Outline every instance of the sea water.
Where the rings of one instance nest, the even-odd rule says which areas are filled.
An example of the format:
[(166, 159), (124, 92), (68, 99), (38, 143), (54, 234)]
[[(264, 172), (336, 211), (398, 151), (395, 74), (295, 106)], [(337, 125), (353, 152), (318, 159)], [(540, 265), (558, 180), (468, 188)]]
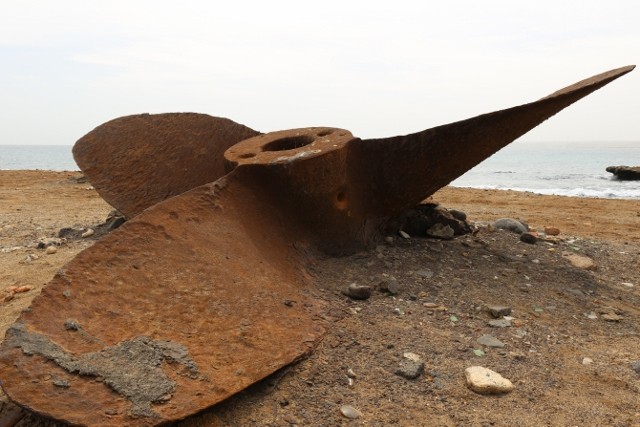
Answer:
[(640, 166), (640, 142), (609, 143), (515, 143), (506, 147), (453, 182), (452, 186), (491, 189), (504, 189), (565, 196), (609, 198), (640, 199), (640, 181), (620, 181), (614, 178), (613, 174), (606, 172), (606, 167), (623, 165), (632, 166)]
[[(450, 184), (454, 186), (488, 189), (507, 189), (545, 194), (582, 197), (640, 199), (640, 181), (619, 181), (606, 171), (606, 167), (619, 165), (640, 166), (640, 142), (615, 143), (611, 142), (587, 143), (540, 143), (515, 141)], [(18, 146), (12, 145), (0, 145), (0, 170), (7, 169), (78, 170), (71, 153), (71, 146), (35, 145)]]
[(44, 170), (67, 171), (80, 170), (73, 159), (72, 150), (72, 146), (68, 145), (0, 145), (0, 170)]

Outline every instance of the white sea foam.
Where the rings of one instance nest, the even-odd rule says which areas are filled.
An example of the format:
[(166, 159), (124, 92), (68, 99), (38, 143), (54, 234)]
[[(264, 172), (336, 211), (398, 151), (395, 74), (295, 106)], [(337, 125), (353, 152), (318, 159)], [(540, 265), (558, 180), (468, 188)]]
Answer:
[(571, 197), (592, 198), (623, 199), (640, 199), (640, 188), (630, 189), (622, 189), (608, 188), (602, 189), (580, 188), (534, 188), (514, 187), (494, 185), (452, 185), (456, 187), (481, 189), (504, 190), (509, 190), (523, 192), (528, 192), (545, 195), (554, 195)]
[(605, 171), (607, 166), (616, 165), (628, 165), (632, 166), (640, 164), (640, 142), (618, 145), (605, 142), (600, 143), (540, 145), (535, 143), (523, 144), (514, 143), (483, 162), (453, 182), (452, 186), (463, 187), (499, 189), (509, 189), (544, 194), (591, 198), (640, 199), (640, 181), (620, 181), (613, 179), (613, 175)]

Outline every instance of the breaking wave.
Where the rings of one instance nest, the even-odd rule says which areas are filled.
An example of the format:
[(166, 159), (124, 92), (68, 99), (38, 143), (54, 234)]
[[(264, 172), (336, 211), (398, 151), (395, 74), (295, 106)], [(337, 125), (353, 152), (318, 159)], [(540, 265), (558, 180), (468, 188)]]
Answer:
[(499, 185), (454, 185), (452, 186), (460, 187), (482, 189), (509, 190), (524, 192), (529, 192), (537, 194), (587, 198), (625, 199), (640, 199), (640, 185), (636, 188), (623, 188), (619, 189), (611, 188), (596, 189), (590, 188), (532, 188), (514, 187)]

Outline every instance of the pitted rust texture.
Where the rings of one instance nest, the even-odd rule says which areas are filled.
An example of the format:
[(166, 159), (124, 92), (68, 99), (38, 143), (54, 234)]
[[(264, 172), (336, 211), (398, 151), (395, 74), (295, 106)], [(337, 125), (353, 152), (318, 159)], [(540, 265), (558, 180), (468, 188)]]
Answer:
[[(282, 196), (276, 193), (252, 191), (263, 181), (259, 176), (235, 172), (226, 177), (151, 207), (78, 255), (47, 285), (20, 319), (26, 330), (53, 343), (75, 358), (90, 353), (97, 354), (140, 337), (181, 344), (199, 371), (200, 381), (184, 375), (180, 364), (166, 364), (164, 374), (176, 385), (170, 400), (150, 403), (155, 417), (130, 417), (131, 402), (94, 378), (70, 373), (63, 367), (38, 354), (30, 356), (7, 340), (0, 345), (0, 363), (4, 388), (11, 399), (36, 412), (74, 424), (103, 425), (147, 425), (180, 419), (223, 400), (310, 352), (323, 334), (323, 324), (316, 315), (323, 304), (313, 297), (313, 291), (301, 267), (305, 262), (304, 255), (294, 249), (293, 242), (301, 242), (298, 228), (287, 223), (286, 216), (277, 209)], [(53, 378), (69, 382), (70, 387), (58, 387), (51, 383)]]
[[(253, 136), (230, 147), (222, 159), (222, 148), (229, 138), (216, 139), (214, 176), (225, 166), (232, 172), (210, 183), (198, 186), (187, 171), (177, 187), (171, 184), (169, 167), (165, 179), (136, 182), (137, 189), (119, 182), (132, 178), (109, 151), (101, 152), (98, 144), (81, 142), (86, 158), (105, 158), (105, 168), (86, 173), (130, 215), (139, 215), (76, 256), (43, 290), (0, 346), (3, 389), (12, 400), (37, 412), (72, 423), (99, 425), (148, 425), (175, 421), (215, 404), (310, 352), (323, 335), (322, 306), (304, 269), (317, 248), (334, 254), (359, 250), (374, 241), (382, 227), (408, 207), (416, 204), (518, 137), (572, 103), (633, 69), (626, 67), (590, 78), (535, 102), (404, 136), (363, 141), (345, 130), (330, 128), (304, 128)], [(168, 379), (138, 403), (119, 387), (106, 386), (91, 376), (104, 374), (96, 368), (88, 378), (65, 366), (65, 358), (76, 361), (88, 354), (104, 354), (134, 342), (151, 351), (144, 364), (158, 367), (157, 342), (179, 343), (178, 354), (188, 354), (189, 366), (198, 366), (197, 381), (173, 363), (162, 363), (162, 372)], [(135, 137), (128, 141), (151, 158), (168, 159), (149, 139)], [(26, 337), (38, 337), (42, 350), (25, 354)], [(150, 120), (137, 116), (112, 122), (123, 127), (114, 134), (128, 136), (127, 121)], [(189, 122), (170, 115), (159, 120), (182, 124), (168, 129), (180, 129)], [(137, 172), (150, 166), (143, 156), (134, 156)], [(96, 134), (108, 145), (110, 127), (105, 125)], [(207, 139), (189, 138), (194, 154)], [(200, 159), (185, 152), (181, 168)], [(148, 125), (132, 126), (148, 136)], [(171, 398), (156, 397), (171, 388)], [(165, 129), (154, 125), (151, 134)], [(127, 156), (124, 148), (116, 155)], [(141, 210), (155, 200), (160, 202)]]
[[(186, 369), (186, 375), (194, 379), (198, 378), (197, 366), (189, 357), (187, 348), (179, 344), (167, 341), (156, 341), (146, 337), (137, 337), (103, 349), (98, 352), (84, 354), (80, 356), (71, 355), (44, 335), (28, 332), (22, 323), (16, 323), (9, 329), (6, 340), (9, 346), (20, 348), (25, 355), (40, 355), (70, 373), (86, 377), (90, 376), (100, 378), (101, 382), (131, 402), (130, 414), (134, 417), (154, 417), (158, 416), (151, 408), (152, 403), (165, 402), (171, 399), (171, 395), (175, 390), (175, 382), (166, 376), (161, 366), (163, 362), (182, 364)], [(60, 387), (74, 387), (74, 381), (58, 381), (54, 385)]]
[(102, 124), (83, 137), (74, 145), (73, 154), (77, 163), (101, 196), (110, 204), (130, 219), (152, 205), (201, 185), (214, 181), (226, 174), (223, 153), (229, 146), (260, 133), (228, 119), (193, 113), (168, 113), (163, 114), (144, 114), (121, 117)]

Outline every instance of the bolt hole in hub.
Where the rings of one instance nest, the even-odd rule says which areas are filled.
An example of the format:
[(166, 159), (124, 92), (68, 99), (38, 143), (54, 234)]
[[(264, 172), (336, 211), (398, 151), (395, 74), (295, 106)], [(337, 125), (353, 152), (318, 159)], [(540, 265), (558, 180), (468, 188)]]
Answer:
[(310, 144), (314, 142), (314, 138), (309, 135), (302, 135), (296, 136), (287, 137), (279, 139), (272, 141), (262, 147), (263, 151), (280, 151), (291, 150), (299, 148)]
[(346, 193), (343, 191), (341, 191), (336, 194), (335, 203), (336, 208), (340, 210), (344, 210), (347, 208), (348, 204)]

